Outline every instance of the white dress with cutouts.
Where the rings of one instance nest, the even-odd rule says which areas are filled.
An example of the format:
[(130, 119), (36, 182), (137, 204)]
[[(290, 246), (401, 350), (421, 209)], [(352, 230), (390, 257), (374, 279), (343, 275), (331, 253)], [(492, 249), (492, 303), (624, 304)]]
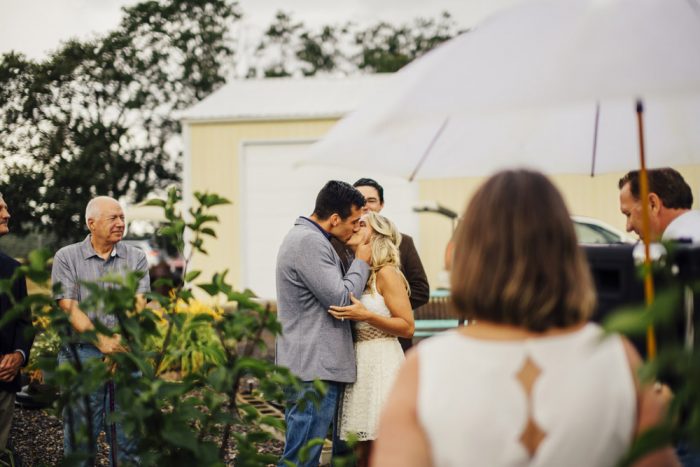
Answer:
[(588, 324), (577, 331), (555, 336), (514, 341), (481, 340), (450, 331), (422, 342), (417, 347), (419, 368), (417, 406), (419, 423), (428, 439), (434, 466), (558, 466), (572, 467), (614, 466), (631, 444), (636, 420), (636, 392), (633, 377), (620, 336), (605, 336), (598, 325)]

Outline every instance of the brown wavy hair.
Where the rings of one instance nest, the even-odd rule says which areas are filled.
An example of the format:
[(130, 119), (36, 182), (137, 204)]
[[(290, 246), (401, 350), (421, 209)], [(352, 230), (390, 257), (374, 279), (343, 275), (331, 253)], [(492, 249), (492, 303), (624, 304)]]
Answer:
[(549, 180), (541, 173), (525, 170), (510, 170), (498, 173), (487, 180), (477, 191), (469, 203), (455, 236), (456, 241), (451, 282), (453, 308), (461, 317), (518, 326), (536, 332), (575, 325), (587, 320), (595, 307), (595, 292), (589, 269), (583, 253), (578, 245), (572, 221), (561, 195)]

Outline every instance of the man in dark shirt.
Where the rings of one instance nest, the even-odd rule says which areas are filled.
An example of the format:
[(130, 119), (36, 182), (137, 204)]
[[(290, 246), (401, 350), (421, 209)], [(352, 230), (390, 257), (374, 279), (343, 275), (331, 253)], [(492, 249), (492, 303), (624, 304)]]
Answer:
[[(20, 390), (20, 367), (26, 366), (33, 341), (32, 325), (30, 313), (26, 311), (8, 322), (0, 328), (0, 465), (2, 458), (2, 452), (6, 447), (12, 421), (14, 407), (15, 393)], [(11, 294), (0, 294), (0, 321), (13, 307), (13, 302), (17, 303), (27, 296), (26, 280), (22, 278), (15, 281), (12, 285)], [(0, 252), (0, 279), (6, 280), (12, 277), (19, 264), (16, 260)], [(9, 231), (9, 222), (10, 216), (7, 205), (0, 193), (0, 236), (6, 235)]]
[[(430, 290), (426, 274), (412, 238), (408, 234), (401, 233), (402, 239), (399, 249), (400, 253), (401, 269), (410, 286), (410, 301), (413, 311), (428, 302)], [(364, 195), (366, 203), (364, 208), (365, 212), (370, 210), (379, 213), (384, 208), (384, 195), (382, 186), (374, 180), (369, 178), (361, 178), (352, 185)], [(352, 251), (341, 242), (336, 240), (332, 242), (346, 270), (352, 259)], [(412, 346), (412, 339), (398, 338), (405, 352)]]

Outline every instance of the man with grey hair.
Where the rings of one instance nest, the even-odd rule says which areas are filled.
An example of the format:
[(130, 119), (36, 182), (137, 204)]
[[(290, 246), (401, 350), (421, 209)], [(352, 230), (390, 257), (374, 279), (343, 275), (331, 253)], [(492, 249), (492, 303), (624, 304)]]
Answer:
[[(98, 320), (107, 327), (114, 328), (117, 324), (115, 316), (105, 314), (98, 310), (83, 310), (81, 304), (90, 293), (84, 282), (92, 282), (105, 289), (114, 285), (97, 280), (108, 274), (125, 274), (131, 271), (139, 271), (145, 273), (139, 283), (137, 293), (140, 295), (150, 290), (147, 259), (145, 253), (137, 248), (120, 242), (125, 232), (125, 218), (121, 205), (114, 199), (103, 195), (90, 200), (86, 208), (86, 223), (90, 233), (83, 241), (62, 248), (55, 254), (52, 272), (52, 282), (61, 285), (61, 290), (54, 295), (59, 305), (68, 315), (73, 329), (79, 334), (96, 329), (93, 321)], [(114, 388), (111, 380), (98, 388), (89, 398), (92, 417), (93, 439), (97, 440), (100, 431), (105, 430), (111, 453), (111, 461), (137, 463), (138, 459), (134, 457), (135, 440), (128, 437), (119, 424), (108, 430), (106, 423), (108, 414), (118, 409), (114, 396)], [(64, 455), (78, 451), (95, 453), (97, 446), (87, 446), (83, 443), (74, 443), (74, 437), (70, 434), (82, 431), (87, 424), (85, 407), (65, 407), (64, 412)], [(111, 336), (98, 334), (95, 342), (85, 340), (77, 345), (77, 357), (83, 363), (93, 359), (101, 359), (108, 355), (126, 350), (118, 333)], [(59, 352), (59, 363), (74, 360), (74, 356), (66, 347)], [(144, 301), (141, 295), (138, 300)], [(69, 426), (72, 419), (73, 427)]]
[[(15, 397), (16, 392), (20, 390), (20, 367), (26, 366), (33, 340), (31, 317), (28, 310), (11, 319), (0, 328), (0, 465), (5, 465), (6, 457), (5, 451), (12, 422)], [(16, 280), (12, 285), (10, 293), (0, 294), (0, 321), (13, 309), (13, 303), (18, 303), (27, 296), (26, 280), (22, 278)], [(0, 279), (10, 279), (20, 265), (16, 260), (0, 252)], [(9, 224), (10, 214), (1, 192), (0, 195), (0, 236), (6, 235), (9, 231)]]

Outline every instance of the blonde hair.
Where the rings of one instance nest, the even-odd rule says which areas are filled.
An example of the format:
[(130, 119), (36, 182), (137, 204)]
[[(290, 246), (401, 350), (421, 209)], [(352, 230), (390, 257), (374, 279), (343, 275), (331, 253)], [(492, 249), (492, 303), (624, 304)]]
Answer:
[(399, 246), (402, 238), (395, 225), (389, 219), (371, 211), (364, 215), (365, 220), (372, 230), (370, 241), (371, 248), (370, 271), (370, 276), (366, 288), (372, 291), (376, 289), (376, 276), (379, 270), (387, 266), (394, 266), (400, 275), (410, 296), (410, 287), (406, 279), (401, 270)]
[(475, 193), (461, 221), (455, 237), (455, 250), (451, 280), (452, 302), (456, 311), (461, 317), (512, 325), (538, 332), (575, 325), (584, 322), (591, 316), (596, 302), (593, 282), (583, 253), (578, 245), (573, 225), (562, 197), (550, 181), (541, 173), (524, 170), (512, 170), (498, 173), (487, 180)]

